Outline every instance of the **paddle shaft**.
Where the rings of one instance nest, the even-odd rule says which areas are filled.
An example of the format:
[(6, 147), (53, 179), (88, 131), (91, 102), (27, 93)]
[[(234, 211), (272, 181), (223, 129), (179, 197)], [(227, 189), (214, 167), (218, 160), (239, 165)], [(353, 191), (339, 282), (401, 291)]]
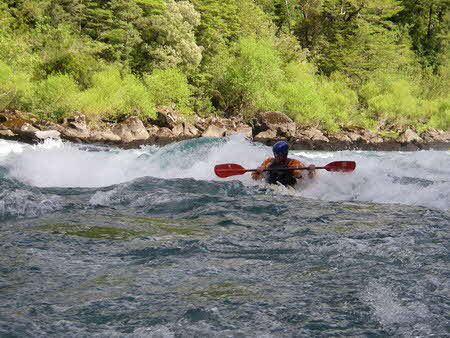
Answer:
[[(316, 167), (313, 169), (308, 168), (310, 167), (284, 168), (263, 168), (262, 171), (285, 171), (304, 170), (324, 169), (328, 171), (350, 172), (354, 170), (356, 166), (356, 163), (352, 161), (336, 161), (325, 165), (327, 166)], [(217, 176), (224, 178), (231, 176), (237, 175), (241, 175), (247, 172), (258, 172), (258, 169), (246, 169), (241, 166), (237, 164), (231, 163), (226, 164), (220, 164), (215, 166), (214, 170)]]
[[(266, 168), (262, 170), (265, 171), (284, 171), (301, 170), (309, 170), (309, 168), (305, 167), (301, 167), (299, 168)], [(249, 172), (252, 171), (257, 171), (257, 169), (244, 169)], [(324, 167), (316, 167), (313, 169), (327, 169)]]

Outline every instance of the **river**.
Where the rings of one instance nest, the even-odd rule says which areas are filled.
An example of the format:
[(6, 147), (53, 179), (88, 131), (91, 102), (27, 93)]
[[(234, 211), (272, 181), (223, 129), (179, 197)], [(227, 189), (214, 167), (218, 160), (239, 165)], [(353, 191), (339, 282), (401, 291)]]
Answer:
[(0, 141), (0, 337), (277, 337), (310, 336), (446, 336), (450, 331), (449, 260), (450, 220), (450, 151), (389, 152), (345, 151), (335, 152), (295, 151), (289, 156), (319, 166), (338, 160), (356, 161), (357, 166), (353, 173), (336, 173), (320, 170), (314, 180), (305, 179), (295, 190), (252, 181), (249, 174), (221, 179), (214, 175), (214, 164), (237, 163), (246, 168), (254, 168), (272, 153), (269, 147), (251, 142), (240, 136), (220, 139), (201, 138), (162, 146), (148, 146), (137, 149), (123, 149), (49, 141), (33, 146), (11, 141)]

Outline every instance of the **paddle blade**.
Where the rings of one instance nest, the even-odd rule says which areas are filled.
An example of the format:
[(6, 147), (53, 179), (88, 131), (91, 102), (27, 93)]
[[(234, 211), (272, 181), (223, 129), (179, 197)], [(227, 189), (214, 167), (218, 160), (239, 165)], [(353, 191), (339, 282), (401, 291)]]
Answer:
[(231, 176), (237, 175), (241, 175), (247, 172), (247, 170), (241, 166), (237, 164), (219, 164), (221, 165), (216, 165), (214, 169), (215, 173), (218, 177), (225, 178)]
[(353, 171), (356, 167), (356, 163), (353, 161), (336, 161), (328, 164), (323, 168), (327, 170), (327, 171), (336, 172), (349, 172)]

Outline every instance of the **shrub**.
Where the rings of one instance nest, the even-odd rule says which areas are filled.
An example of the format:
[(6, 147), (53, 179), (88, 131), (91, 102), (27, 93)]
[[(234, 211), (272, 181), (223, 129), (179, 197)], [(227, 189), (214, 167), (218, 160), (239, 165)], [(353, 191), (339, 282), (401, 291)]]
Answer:
[(41, 114), (43, 118), (58, 119), (75, 110), (78, 106), (78, 100), (80, 92), (76, 82), (70, 75), (64, 74), (58, 75), (50, 75), (47, 79), (36, 82), (33, 86), (33, 105), (32, 110)]
[(224, 74), (218, 74), (220, 80), (215, 82), (215, 87), (220, 93), (223, 100), (222, 108), (237, 111), (244, 110), (251, 114), (259, 110), (281, 110), (283, 101), (278, 97), (277, 92), (279, 85), (284, 79), (284, 75), (281, 68), (282, 61), (275, 48), (272, 46), (270, 41), (247, 38), (242, 38), (236, 46), (236, 53), (230, 62), (228, 63)]
[(320, 78), (315, 74), (315, 70), (313, 66), (307, 63), (289, 63), (285, 70), (287, 81), (280, 86), (280, 93), (284, 103), (284, 111), (298, 122), (308, 125), (320, 126), (324, 128), (333, 130), (337, 129), (339, 125), (347, 122), (357, 111), (358, 99), (356, 93), (347, 86), (344, 78), (338, 75), (336, 75), (330, 79), (325, 77)]
[(177, 68), (162, 69), (164, 70), (158, 69), (149, 74), (144, 75), (144, 81), (150, 93), (152, 98), (156, 105), (164, 106), (168, 106), (175, 103), (179, 109), (181, 109), (189, 107), (189, 101), (191, 94), (191, 90), (186, 76)]
[(27, 73), (19, 71), (14, 71), (10, 66), (5, 63), (0, 61), (0, 109), (10, 109), (27, 110), (31, 109), (32, 86), (29, 75)]
[(433, 102), (433, 107), (430, 115), (429, 111), (430, 118), (425, 127), (430, 127), (450, 131), (450, 96), (445, 97), (447, 98), (442, 98), (437, 100)]
[(122, 76), (120, 70), (117, 66), (109, 66), (104, 70), (94, 74), (92, 80), (92, 86), (83, 92), (80, 97), (80, 110), (92, 119), (96, 120), (101, 118), (116, 119), (120, 116), (135, 114), (141, 117), (155, 116), (155, 108), (149, 92), (143, 83), (133, 75), (128, 73)]

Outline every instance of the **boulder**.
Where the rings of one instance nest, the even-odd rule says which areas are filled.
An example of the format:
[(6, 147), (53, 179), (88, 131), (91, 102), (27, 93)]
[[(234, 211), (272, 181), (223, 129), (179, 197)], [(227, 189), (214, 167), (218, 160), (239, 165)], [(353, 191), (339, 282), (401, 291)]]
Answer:
[(358, 133), (354, 132), (350, 132), (348, 133), (347, 134), (347, 135), (353, 143), (354, 142), (359, 142), (363, 141), (363, 140), (362, 136)]
[(54, 130), (48, 130), (46, 131), (36, 131), (35, 134), (37, 138), (41, 140), (50, 139), (60, 139), (61, 132)]
[(329, 142), (329, 140), (319, 129), (315, 128), (308, 128), (308, 129), (300, 131), (297, 135), (297, 137), (302, 138), (306, 138), (312, 141), (318, 141)]
[(174, 136), (179, 136), (184, 134), (184, 128), (183, 124), (177, 124), (172, 128), (172, 132)]
[(155, 142), (160, 145), (164, 145), (177, 141), (178, 138), (173, 134), (172, 130), (166, 127), (162, 127), (161, 129), (160, 127), (152, 137), (154, 141)]
[(121, 140), (125, 143), (136, 141), (141, 141), (145, 140), (149, 138), (149, 134), (146, 129), (142, 121), (138, 117), (132, 116), (127, 119), (123, 122), (115, 125), (112, 130), (113, 133), (119, 136)]
[(185, 136), (190, 137), (192, 138), (197, 137), (200, 135), (200, 131), (192, 124), (187, 122), (183, 122), (184, 131), (183, 129), (183, 131)]
[(254, 136), (253, 140), (257, 142), (267, 143), (268, 142), (277, 138), (277, 134), (276, 130), (270, 129), (269, 130), (263, 131)]
[(241, 134), (245, 136), (246, 137), (251, 139), (253, 134), (253, 131), (252, 127), (248, 126), (241, 126), (239, 127), (238, 127), (233, 130), (227, 130), (225, 135), (228, 136), (236, 134)]
[(87, 125), (86, 116), (82, 114), (78, 114), (68, 118), (63, 119), (63, 125), (67, 125), (68, 127), (82, 131), (84, 131), (88, 129)]
[(256, 115), (254, 121), (254, 133), (257, 134), (269, 130), (275, 130), (277, 137), (291, 138), (295, 138), (296, 131), (297, 127), (294, 121), (286, 115), (280, 112), (261, 112)]
[(201, 137), (208, 137), (219, 138), (224, 136), (227, 130), (225, 128), (221, 128), (213, 124), (212, 124), (202, 133)]
[(450, 143), (450, 132), (446, 132), (432, 128), (429, 129), (424, 131), (420, 135), (423, 140), (427, 142), (437, 142)]
[(150, 123), (155, 125), (159, 127), (165, 127), (171, 129), (177, 124), (181, 122), (183, 120), (182, 116), (178, 114), (174, 111), (168, 108), (166, 108), (162, 107), (157, 113), (157, 118), (154, 120), (149, 120)]
[(423, 143), (423, 139), (419, 137), (416, 132), (408, 128), (402, 134), (401, 133), (397, 139), (397, 142), (402, 143)]
[(107, 128), (103, 128), (105, 129), (99, 129), (93, 130), (89, 133), (89, 137), (88, 137), (90, 142), (99, 142), (114, 143), (119, 142), (122, 140), (120, 136), (114, 133), (111, 129)]
[(11, 131), (11, 130), (6, 129), (4, 130), (0, 130), (0, 136), (8, 139), (9, 138), (13, 138), (17, 136), (19, 136)]

